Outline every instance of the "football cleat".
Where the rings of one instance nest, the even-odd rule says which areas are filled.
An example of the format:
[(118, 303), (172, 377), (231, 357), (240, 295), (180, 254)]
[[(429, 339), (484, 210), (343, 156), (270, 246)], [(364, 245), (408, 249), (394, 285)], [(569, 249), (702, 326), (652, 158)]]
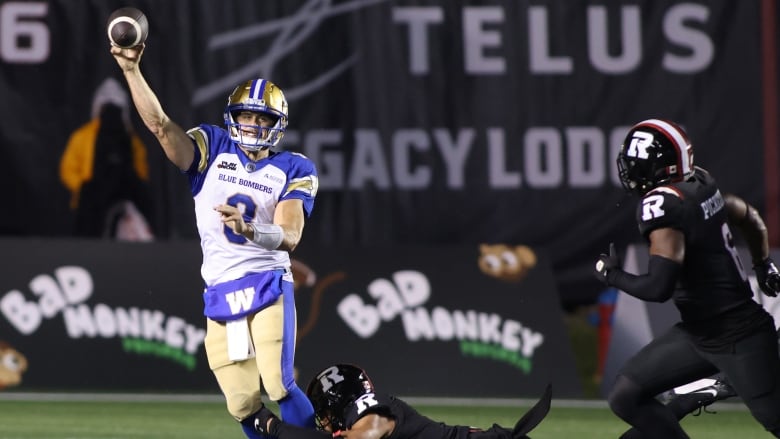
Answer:
[(737, 395), (736, 391), (727, 383), (723, 381), (712, 379), (702, 379), (686, 385), (675, 388), (671, 393), (671, 397), (670, 404), (674, 403), (679, 406), (685, 407), (686, 412), (698, 415), (703, 411), (708, 412), (706, 408), (715, 402), (729, 398)]

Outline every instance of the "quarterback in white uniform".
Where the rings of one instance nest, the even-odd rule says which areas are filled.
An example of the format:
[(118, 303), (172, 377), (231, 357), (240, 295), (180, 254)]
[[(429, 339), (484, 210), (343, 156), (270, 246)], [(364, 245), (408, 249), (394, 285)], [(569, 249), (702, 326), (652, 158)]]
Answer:
[(264, 79), (249, 80), (236, 87), (229, 97), (224, 114), (226, 128), (203, 124), (186, 132), (166, 115), (157, 97), (142, 75), (139, 65), (145, 44), (129, 49), (112, 47), (111, 52), (122, 70), (141, 118), (160, 143), (168, 158), (189, 177), (203, 253), (201, 272), (206, 287), (203, 296), (207, 328), (205, 346), (209, 364), (226, 399), (227, 409), (240, 424), (246, 436), (253, 439), (263, 438), (253, 427), (254, 416), (262, 407), (261, 388), (265, 389), (270, 399), (278, 402), (283, 419), (298, 426), (315, 428), (314, 413), (310, 401), (293, 380), (296, 320), (292, 278), (289, 254), (300, 241), (305, 220), (311, 213), (319, 184), (314, 163), (301, 154), (271, 150), (282, 138), (287, 127), (288, 109), (282, 89)]

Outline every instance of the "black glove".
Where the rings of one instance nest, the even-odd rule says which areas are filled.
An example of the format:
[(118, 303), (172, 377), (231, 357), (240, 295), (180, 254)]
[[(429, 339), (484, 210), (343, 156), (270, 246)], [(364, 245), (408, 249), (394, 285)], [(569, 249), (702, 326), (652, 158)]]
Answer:
[[(274, 426), (274, 422), (278, 422), (278, 419), (274, 413), (270, 411), (267, 407), (263, 406), (255, 415), (254, 426), (255, 430), (265, 435), (269, 435)], [(268, 428), (268, 419), (273, 419), (270, 424), (270, 428)]]
[(763, 293), (771, 297), (776, 297), (780, 291), (780, 273), (771, 258), (768, 257), (753, 267), (757, 278), (757, 282)]
[(616, 252), (614, 243), (610, 243), (609, 248), (609, 254), (601, 254), (595, 265), (595, 276), (606, 285), (610, 285), (609, 279), (609, 272), (616, 269), (620, 269), (621, 264)]

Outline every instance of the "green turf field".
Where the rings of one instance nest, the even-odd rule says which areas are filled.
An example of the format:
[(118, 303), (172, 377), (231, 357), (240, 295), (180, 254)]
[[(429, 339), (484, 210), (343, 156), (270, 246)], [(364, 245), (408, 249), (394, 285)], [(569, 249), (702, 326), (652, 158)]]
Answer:
[[(243, 439), (241, 431), (219, 402), (52, 402), (0, 400), (0, 439), (83, 439), (136, 438), (141, 439), (196, 438)], [(554, 399), (551, 412), (539, 427), (530, 434), (533, 439), (560, 438), (592, 439), (617, 438), (626, 426), (602, 405), (594, 408), (575, 408), (567, 406), (557, 406)], [(723, 439), (739, 438), (746, 439), (770, 437), (744, 410), (732, 408), (737, 406), (730, 404), (721, 409), (714, 405), (717, 413), (685, 418), (682, 424), (692, 438)], [(511, 427), (527, 407), (482, 407), (474, 408), (419, 405), (418, 409), (425, 414), (442, 422), (488, 427), (494, 422)]]

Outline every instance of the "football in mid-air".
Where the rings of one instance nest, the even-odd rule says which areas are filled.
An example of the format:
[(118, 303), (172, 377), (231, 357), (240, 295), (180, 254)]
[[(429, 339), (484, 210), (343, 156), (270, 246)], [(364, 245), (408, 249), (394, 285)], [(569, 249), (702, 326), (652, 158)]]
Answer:
[(130, 48), (144, 43), (148, 35), (148, 21), (143, 12), (136, 8), (130, 7), (123, 7), (112, 12), (108, 19), (107, 26), (108, 37), (112, 45), (124, 48)]

